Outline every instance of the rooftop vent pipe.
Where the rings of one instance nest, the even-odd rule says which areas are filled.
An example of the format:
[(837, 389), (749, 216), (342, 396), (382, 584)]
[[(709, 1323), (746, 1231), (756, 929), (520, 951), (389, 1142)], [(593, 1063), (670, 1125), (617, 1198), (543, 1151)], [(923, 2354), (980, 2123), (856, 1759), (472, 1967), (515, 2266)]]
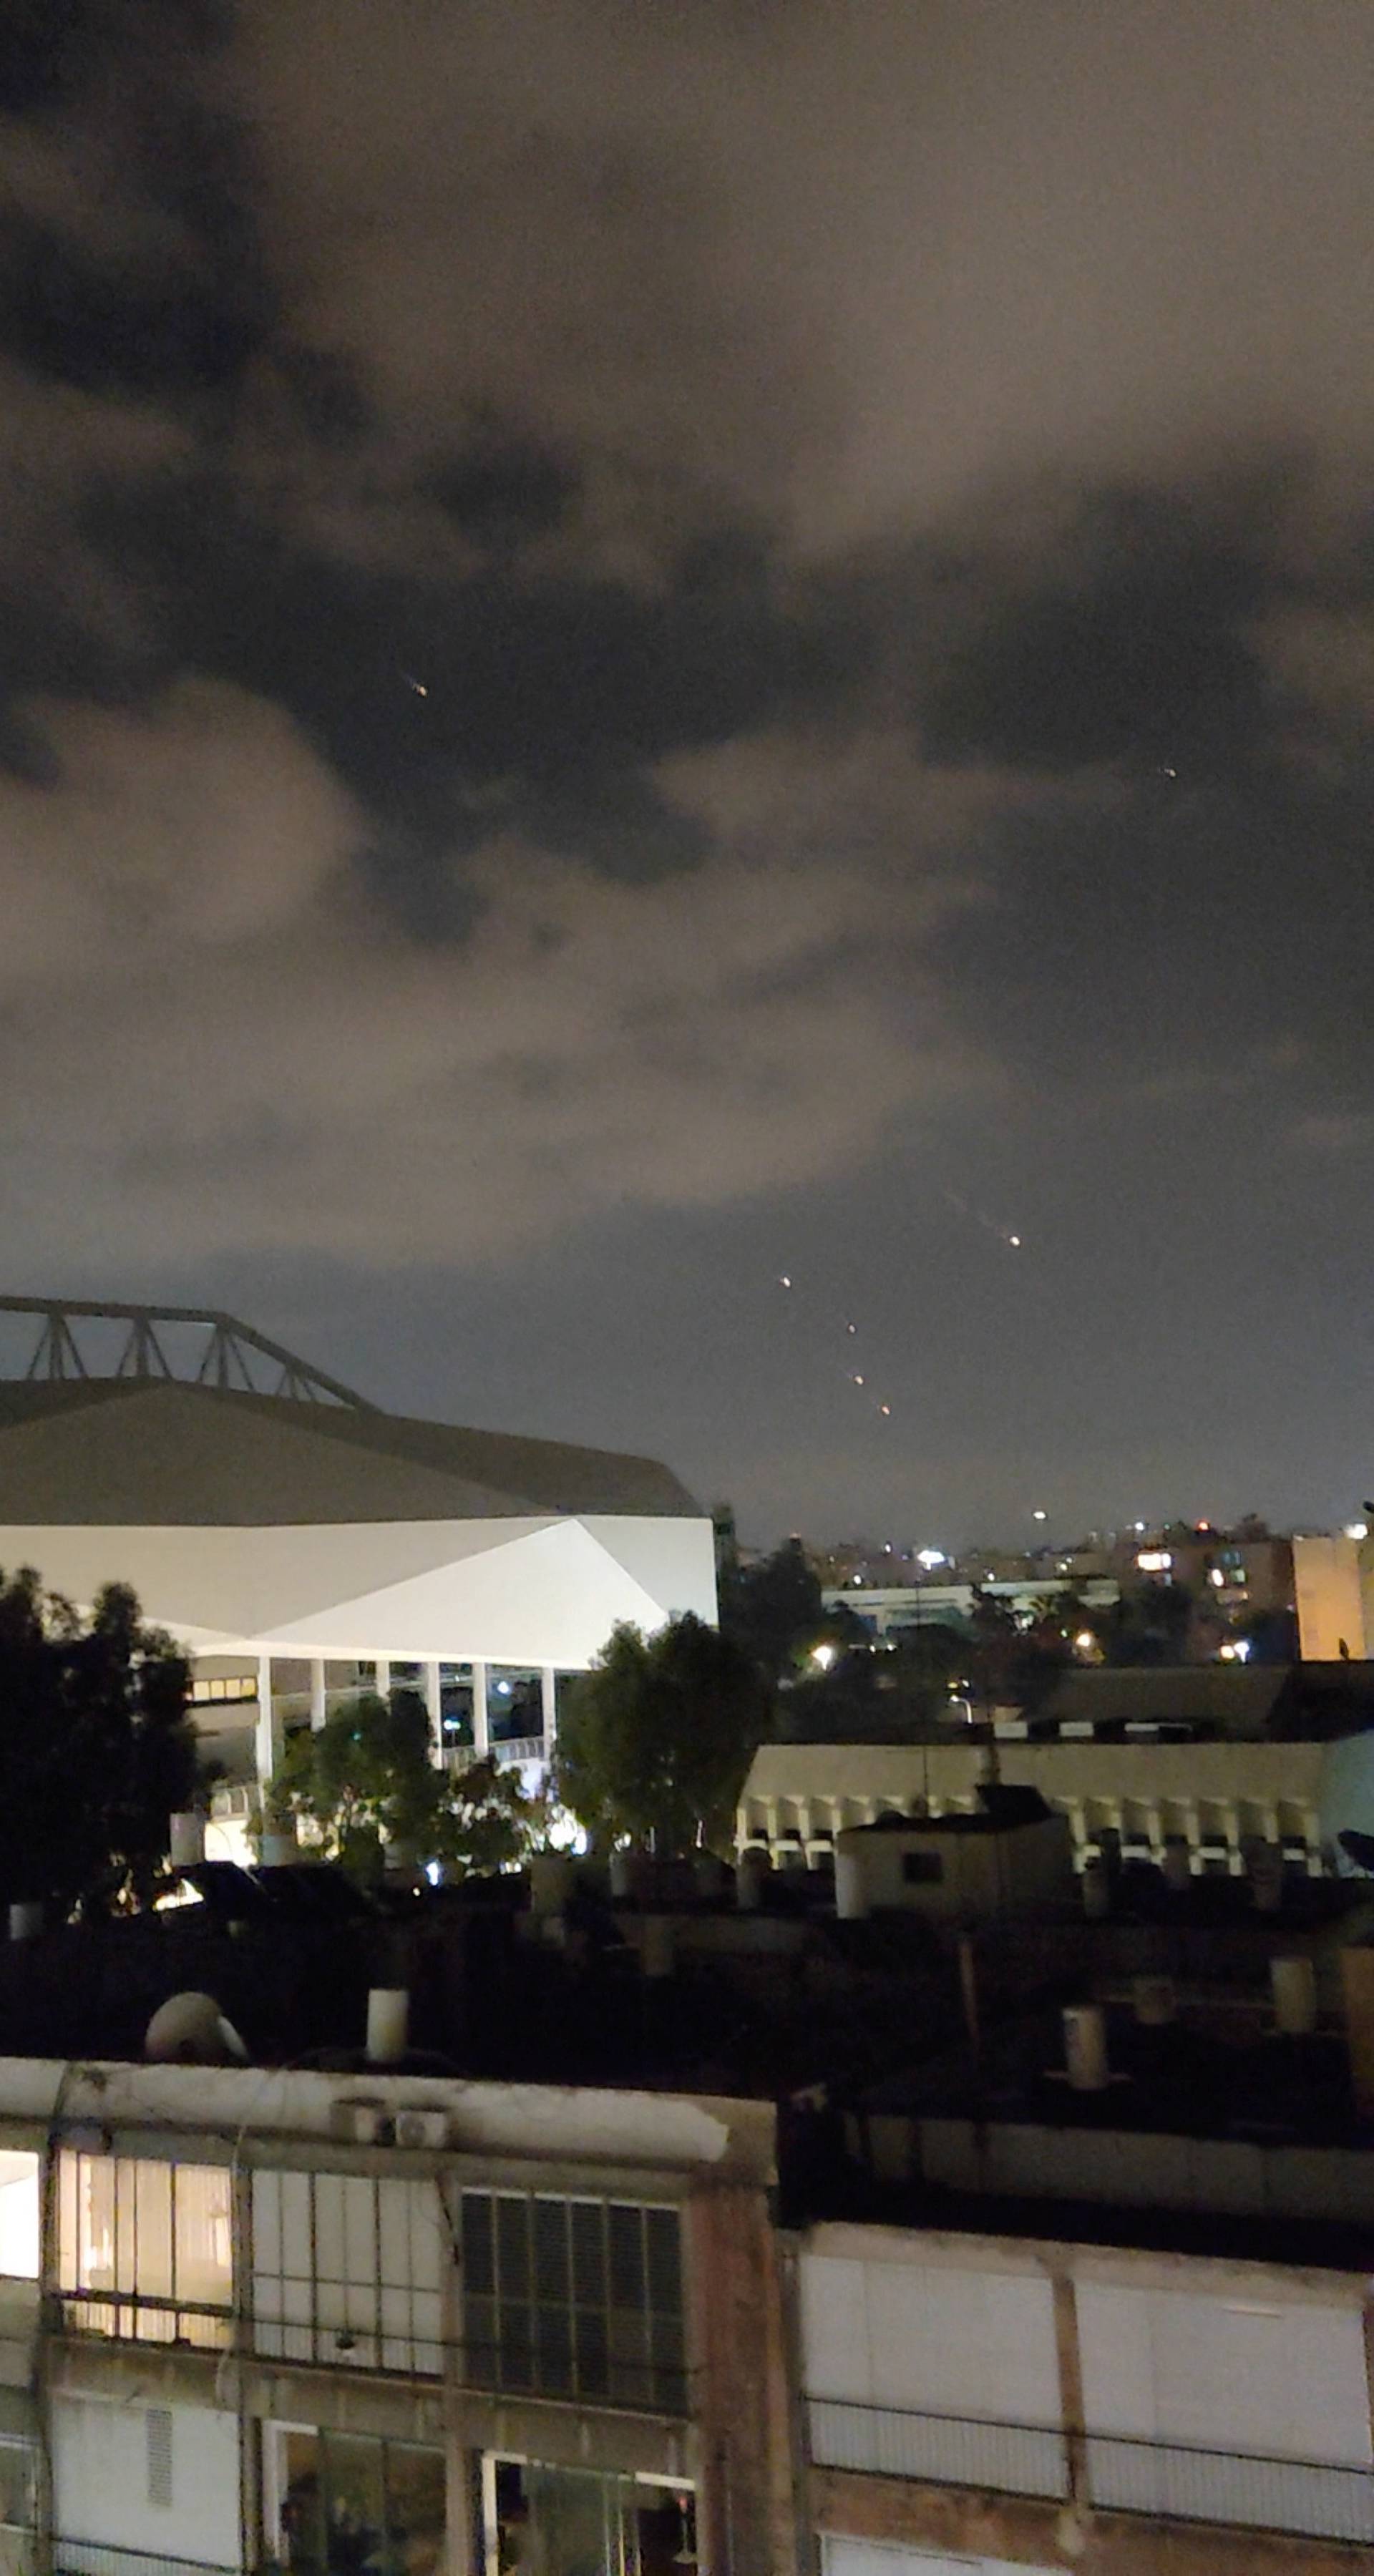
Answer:
[(1111, 2081), (1107, 2050), (1105, 2016), (1101, 2006), (1089, 2004), (1065, 2008), (1063, 2015), (1066, 2062), (1069, 2086), (1076, 2091), (1093, 2092), (1104, 2090)]

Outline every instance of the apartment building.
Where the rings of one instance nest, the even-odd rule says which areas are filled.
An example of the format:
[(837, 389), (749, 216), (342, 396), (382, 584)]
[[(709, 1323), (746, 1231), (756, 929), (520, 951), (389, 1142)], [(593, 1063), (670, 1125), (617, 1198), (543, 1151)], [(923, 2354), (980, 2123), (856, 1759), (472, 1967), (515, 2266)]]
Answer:
[(406, 2571), (623, 2566), (662, 2576), (691, 2556), (757, 2573), (796, 2566), (778, 2275), (768, 2211), (774, 2119), (765, 2104), (300, 2071), (0, 2060), (0, 2566), (94, 2576), (179, 2576), (179, 2570)]

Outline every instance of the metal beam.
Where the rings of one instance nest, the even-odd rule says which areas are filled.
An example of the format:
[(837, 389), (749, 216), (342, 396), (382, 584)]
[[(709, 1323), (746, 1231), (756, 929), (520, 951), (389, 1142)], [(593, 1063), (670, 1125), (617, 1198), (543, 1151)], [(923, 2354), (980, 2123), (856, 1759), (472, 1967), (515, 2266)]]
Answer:
[[(287, 1394), (297, 1400), (335, 1403), (364, 1412), (376, 1409), (349, 1387), (231, 1315), (218, 1310), (87, 1300), (56, 1300), (0, 1295), (0, 1313), (32, 1317), (39, 1330), (25, 1374), (28, 1379), (85, 1380), (106, 1375), (127, 1380), (176, 1379), (234, 1390), (236, 1376), (245, 1391), (261, 1394)], [(124, 1323), (130, 1328), (113, 1369), (96, 1370), (81, 1347), (72, 1326), (82, 1321)], [(175, 1325), (202, 1327), (209, 1336), (198, 1365), (179, 1372), (172, 1364), (157, 1328)], [(276, 1373), (273, 1383), (257, 1386), (250, 1363), (252, 1356), (271, 1363)]]

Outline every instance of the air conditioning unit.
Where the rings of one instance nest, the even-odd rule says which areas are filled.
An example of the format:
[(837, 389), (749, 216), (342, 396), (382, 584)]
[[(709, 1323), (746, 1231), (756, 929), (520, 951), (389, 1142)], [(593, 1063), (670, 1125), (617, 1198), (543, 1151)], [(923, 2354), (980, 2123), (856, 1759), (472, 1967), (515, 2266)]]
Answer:
[(332, 2136), (342, 2142), (363, 2145), (391, 2144), (394, 2136), (394, 2117), (381, 2101), (367, 2097), (344, 2097), (335, 2101), (331, 2108), (330, 2127)]
[(255, 1813), (255, 1793), (247, 1786), (232, 1785), (216, 1788), (211, 1797), (211, 1816), (218, 1821), (247, 1821)]
[(396, 2146), (404, 2148), (437, 2150), (443, 2148), (449, 2143), (449, 2115), (442, 2109), (413, 2107), (400, 2110), (395, 2114), (394, 2133)]

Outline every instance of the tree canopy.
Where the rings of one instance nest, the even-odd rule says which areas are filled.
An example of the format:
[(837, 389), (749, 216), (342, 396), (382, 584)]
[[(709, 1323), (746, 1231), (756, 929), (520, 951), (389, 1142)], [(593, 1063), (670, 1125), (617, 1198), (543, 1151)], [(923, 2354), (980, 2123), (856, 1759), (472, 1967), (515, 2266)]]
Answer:
[(439, 1769), (431, 1759), (428, 1712), (418, 1694), (399, 1687), (387, 1697), (365, 1692), (333, 1710), (319, 1729), (297, 1731), (289, 1739), (264, 1803), (268, 1816), (307, 1819), (318, 1831), (322, 1852), (364, 1883), (378, 1879), (389, 1847), (421, 1866), (435, 1860), (454, 1876), (488, 1873), (520, 1863), (541, 1838), (546, 1820), (543, 1802), (526, 1795), (517, 1770), (499, 1767), (490, 1756), (461, 1770)]
[(97, 1915), (117, 1906), (151, 1903), (167, 1858), (170, 1814), (189, 1805), (195, 1793), (199, 1757), (188, 1713), (189, 1665), (168, 1635), (144, 1624), (134, 1592), (119, 1583), (104, 1587), (85, 1622), (63, 1599), (43, 1593), (39, 1575), (25, 1568), (9, 1579), (0, 1574), (0, 1887), (10, 1900), (44, 1900), (66, 1914)]
[(739, 1646), (773, 1685), (790, 1669), (799, 1655), (830, 1631), (819, 1580), (798, 1539), (792, 1538), (753, 1564), (733, 1564), (722, 1577), (720, 1588), (720, 1626), (722, 1634)]
[(770, 1695), (750, 1655), (734, 1640), (687, 1613), (647, 1639), (633, 1625), (619, 1625), (595, 1665), (570, 1689), (560, 1720), (556, 1765), (558, 1797), (596, 1840), (605, 1843), (628, 1837), (670, 1857), (728, 1835), (748, 1764), (769, 1723)]

